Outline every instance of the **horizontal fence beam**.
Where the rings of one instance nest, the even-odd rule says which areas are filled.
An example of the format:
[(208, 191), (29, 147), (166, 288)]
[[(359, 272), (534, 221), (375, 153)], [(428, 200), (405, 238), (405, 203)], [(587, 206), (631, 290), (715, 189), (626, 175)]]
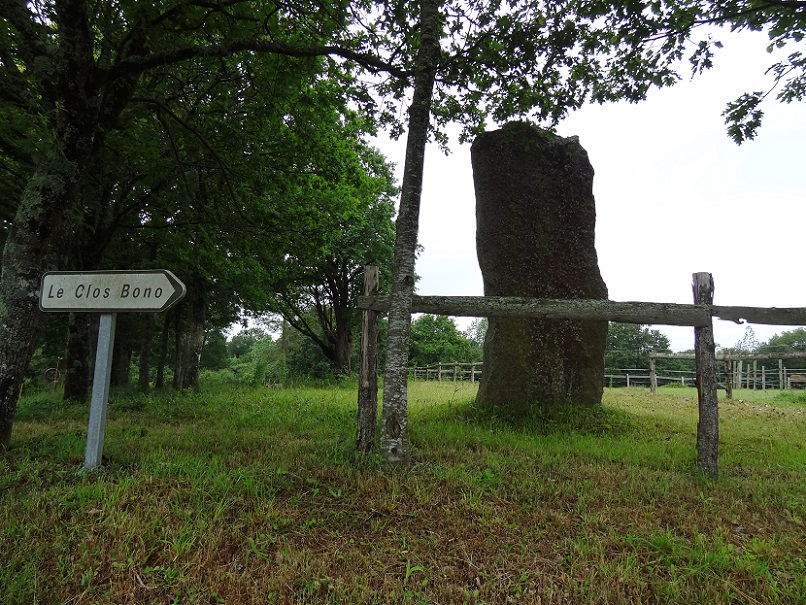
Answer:
[(725, 306), (713, 305), (712, 310), (713, 316), (726, 321), (732, 321), (736, 323), (749, 323), (771, 325), (806, 325), (806, 308), (770, 308)]
[[(414, 296), (411, 309), (413, 313), (420, 313), (472, 317), (513, 317), (544, 319), (601, 320), (640, 324), (657, 324), (691, 326), (703, 326), (709, 322), (711, 317), (708, 306), (666, 303), (620, 302), (605, 300), (561, 300), (518, 297), (492, 297)], [(389, 296), (372, 297), (358, 297), (358, 308), (378, 311), (389, 311)]]
[[(623, 323), (686, 326), (702, 327), (708, 325), (711, 317), (738, 323), (749, 323), (773, 325), (806, 325), (806, 308), (766, 308), (646, 302), (621, 302), (606, 300), (562, 300), (519, 297), (469, 296), (415, 296), (412, 301), (411, 312), (470, 317), (516, 317), (542, 319), (605, 320)], [(365, 296), (358, 299), (358, 308), (384, 312), (389, 310), (389, 296)]]

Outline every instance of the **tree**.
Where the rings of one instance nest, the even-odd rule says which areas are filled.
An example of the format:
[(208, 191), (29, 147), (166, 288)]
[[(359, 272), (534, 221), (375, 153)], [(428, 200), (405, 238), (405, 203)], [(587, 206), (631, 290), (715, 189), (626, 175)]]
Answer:
[(650, 330), (648, 326), (610, 322), (608, 329), (608, 334), (605, 358), (605, 364), (607, 368), (616, 369), (636, 369), (649, 367), (649, 353), (653, 351), (658, 352), (671, 352), (669, 338), (657, 330)]
[(488, 318), (476, 318), (470, 324), (463, 334), (468, 340), (472, 341), (479, 350), (483, 347), (486, 334), (489, 324)]
[(355, 299), (360, 293), (364, 265), (374, 265), (379, 267), (387, 283), (391, 273), (392, 249), (394, 242), (394, 207), (392, 196), (395, 192), (391, 168), (378, 152), (365, 146), (358, 149), (364, 168), (364, 175), (356, 182), (344, 182), (328, 194), (354, 199), (358, 202), (350, 212), (342, 216), (327, 213), (336, 223), (329, 228), (333, 235), (323, 244), (302, 248), (294, 254), (286, 254), (282, 267), (284, 276), (276, 295), (268, 305), (270, 310), (281, 314), (290, 325), (313, 341), (329, 361), (335, 374), (351, 374), (352, 335), (359, 316), (355, 309)]
[(430, 365), (442, 362), (468, 362), (476, 360), (474, 354), (477, 350), (473, 342), (464, 336), (458, 329), (454, 320), (446, 316), (435, 316), (426, 314), (414, 321), (411, 326), (410, 353), (411, 363), (416, 366)]
[(757, 348), (758, 352), (806, 352), (806, 329), (802, 328), (796, 328), (796, 329), (785, 331), (780, 334), (776, 334), (770, 338), (767, 342), (759, 344)]
[(227, 350), (229, 357), (238, 359), (249, 356), (256, 344), (269, 335), (262, 329), (257, 327), (251, 327), (240, 331), (232, 336), (227, 342)]
[(226, 338), (222, 332), (217, 330), (208, 330), (205, 336), (205, 341), (201, 359), (201, 367), (205, 369), (216, 370), (222, 369), (228, 367), (228, 350)]
[[(792, 330), (782, 332), (771, 337), (765, 342), (759, 344), (755, 351), (760, 354), (777, 353), (806, 353), (806, 329), (802, 328), (797, 328)], [(793, 359), (791, 360), (786, 360), (786, 367), (796, 369), (802, 369), (806, 368), (806, 359)], [(777, 368), (777, 363), (773, 360), (765, 360), (761, 364), (768, 369), (773, 369)]]
[[(494, 2), (490, 3), (421, 0), (414, 14), (390, 12), (380, 29), (389, 21), (400, 31), (415, 33), (408, 38), (420, 42), (409, 54), (414, 79), (409, 113), (406, 155), (395, 246), (395, 261), (389, 312), (389, 339), (385, 369), (381, 445), (383, 455), (391, 464), (404, 465), (409, 461), (406, 391), (408, 343), (424, 152), (433, 115), (436, 127), (453, 120), (464, 124), (463, 139), (482, 129), (488, 116), (499, 122), (515, 116), (529, 116), (552, 125), (568, 112), (591, 100), (599, 102), (618, 99), (641, 100), (651, 86), (672, 85), (678, 77), (671, 65), (681, 56), (684, 39), (672, 36), (661, 53), (643, 43), (654, 31), (646, 29), (642, 3), (626, 2)], [(436, 137), (444, 142), (437, 129)]]

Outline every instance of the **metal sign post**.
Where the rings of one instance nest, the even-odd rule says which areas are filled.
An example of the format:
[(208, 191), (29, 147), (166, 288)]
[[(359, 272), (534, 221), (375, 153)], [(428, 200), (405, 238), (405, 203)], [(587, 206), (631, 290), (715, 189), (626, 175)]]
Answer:
[(100, 317), (98, 340), (88, 427), (88, 433), (83, 471), (90, 471), (101, 463), (110, 384), (117, 313), (103, 313)]
[(49, 272), (44, 274), (41, 281), (39, 305), (43, 312), (101, 312), (88, 429), (88, 434), (83, 471), (87, 472), (97, 467), (101, 463), (111, 375), (117, 312), (164, 312), (177, 303), (186, 295), (185, 285), (169, 271), (165, 270), (148, 271)]

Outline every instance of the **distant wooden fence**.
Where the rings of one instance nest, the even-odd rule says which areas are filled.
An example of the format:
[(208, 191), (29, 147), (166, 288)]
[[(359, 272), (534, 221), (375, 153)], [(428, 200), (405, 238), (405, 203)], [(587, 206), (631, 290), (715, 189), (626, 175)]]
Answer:
[[(767, 388), (788, 389), (793, 387), (791, 377), (802, 374), (803, 370), (785, 368), (784, 360), (801, 359), (806, 359), (806, 353), (767, 353), (765, 354), (723, 354), (715, 355), (715, 360), (724, 362), (723, 378), (720, 385), (726, 390), (726, 395), (728, 399), (732, 398), (732, 390), (742, 388), (767, 390)], [(659, 377), (656, 371), (656, 359), (695, 359), (695, 355), (680, 353), (662, 353), (650, 352), (649, 385), (653, 393), (657, 387)], [(763, 365), (759, 372), (758, 361), (774, 361), (778, 362), (777, 372), (769, 372)], [(748, 365), (744, 367), (745, 361), (753, 363)], [(796, 381), (799, 389), (801, 381)]]
[(483, 362), (462, 363), (458, 362), (452, 362), (450, 363), (440, 363), (421, 366), (412, 366), (409, 370), (409, 375), (412, 380), (435, 380), (440, 382), (445, 381), (468, 381), (473, 384), (480, 379), (482, 370)]
[[(702, 472), (711, 477), (716, 477), (718, 470), (718, 409), (716, 360), (713, 333), (713, 317), (732, 321), (776, 325), (806, 325), (806, 308), (769, 308), (717, 306), (713, 304), (714, 285), (712, 275), (704, 272), (693, 274), (694, 305), (665, 303), (619, 302), (604, 300), (552, 300), (515, 297), (479, 297), (413, 296), (411, 312), (473, 317), (521, 317), (525, 318), (611, 321), (624, 323), (693, 326), (695, 330), (695, 358), (697, 373), (699, 419), (697, 430), (697, 451), (698, 465)], [(365, 333), (372, 332), (367, 323), (377, 322), (378, 313), (390, 309), (389, 297), (368, 295), (359, 299), (358, 307), (364, 310)], [(362, 410), (377, 409), (377, 390), (370, 397), (370, 377), (361, 376), (360, 380), (359, 401), (359, 418), (368, 417)], [(375, 362), (362, 362), (361, 367), (374, 374)], [(359, 435), (366, 435), (374, 426), (359, 427)], [(359, 448), (365, 449), (368, 443), (359, 439)]]
[[(758, 359), (751, 356), (732, 356), (716, 355), (717, 361), (725, 361), (725, 366), (721, 369), (717, 365), (717, 382), (719, 388), (727, 390), (729, 395), (732, 389), (768, 390), (778, 390), (801, 389), (806, 387), (806, 369), (788, 368), (783, 365), (784, 359), (806, 359), (806, 353), (797, 353), (778, 356), (765, 356), (761, 359), (778, 359), (779, 367), (772, 371), (763, 366), (758, 367)], [(610, 388), (625, 387), (648, 387), (654, 393), (658, 386), (671, 384), (683, 386), (696, 387), (696, 371), (676, 370), (663, 370), (660, 374), (652, 362), (655, 357), (650, 357), (651, 368), (605, 368), (603, 385)], [(420, 366), (409, 367), (409, 377), (414, 381), (462, 382), (476, 383), (482, 378), (483, 362), (445, 362)], [(692, 354), (660, 354), (650, 353), (658, 358), (693, 359)], [(750, 359), (753, 363), (743, 363)]]

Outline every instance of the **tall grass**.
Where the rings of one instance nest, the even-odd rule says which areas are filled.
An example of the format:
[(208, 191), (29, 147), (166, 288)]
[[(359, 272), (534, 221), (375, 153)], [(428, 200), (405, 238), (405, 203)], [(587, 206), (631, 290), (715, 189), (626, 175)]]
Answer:
[(0, 457), (0, 603), (72, 603), (806, 603), (806, 451), (806, 401), (796, 395), (740, 391), (721, 405), (721, 477), (714, 483), (701, 478), (695, 466), (696, 394), (692, 389), (662, 389), (655, 395), (640, 389), (606, 390), (604, 406), (586, 412), (537, 414), (520, 423), (475, 408), (473, 387), (465, 384), (413, 383), (410, 388), (410, 426), (414, 465), (405, 471), (386, 470), (378, 458), (354, 453), (356, 390), (342, 387), (286, 390), (212, 387), (196, 393), (112, 396), (102, 468), (86, 476), (77, 472), (83, 462), (87, 409), (42, 394), (21, 401), (12, 449)]

